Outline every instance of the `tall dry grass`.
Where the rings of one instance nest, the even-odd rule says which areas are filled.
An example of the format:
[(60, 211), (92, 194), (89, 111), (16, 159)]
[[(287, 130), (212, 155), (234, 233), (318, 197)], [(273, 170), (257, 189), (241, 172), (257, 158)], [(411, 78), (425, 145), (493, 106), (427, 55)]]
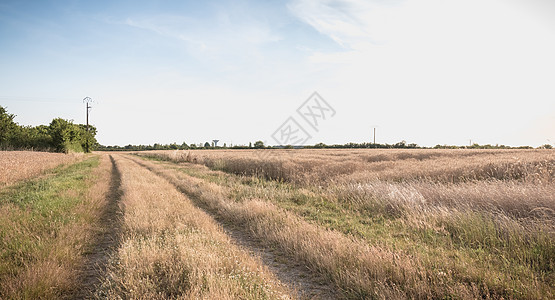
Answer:
[[(403, 277), (394, 277), (381, 273), (374, 278), (386, 289), (377, 289), (370, 283), (361, 283), (354, 288), (336, 277), (332, 279), (356, 295), (366, 295), (367, 287), (380, 292), (374, 296), (383, 297), (402, 291), (399, 295), (423, 297), (483, 297), (548, 298), (553, 296), (555, 277), (555, 220), (554, 150), (456, 150), (381, 150), (277, 150), (280, 156), (260, 156), (253, 151), (207, 151), (142, 153), (164, 160), (202, 164), (213, 169), (241, 175), (238, 179), (184, 164), (180, 167), (199, 179), (164, 173), (177, 185), (194, 194), (214, 211), (229, 218), (231, 222), (245, 223), (262, 237), (280, 245), (287, 253), (298, 253), (300, 246), (292, 246), (297, 236), (310, 241), (300, 231), (277, 238), (278, 233), (293, 215), (286, 213), (271, 225), (263, 225), (281, 212), (268, 206), (277, 205), (312, 223), (362, 238), (362, 244), (373, 245), (396, 258), (395, 262), (381, 258), (382, 264), (374, 264), (368, 269), (389, 270)], [(304, 261), (325, 274), (333, 274), (334, 267), (317, 267), (325, 258), (314, 258), (314, 252), (334, 253), (327, 258), (335, 263), (350, 250), (320, 250), (329, 249), (315, 241)], [(336, 269), (346, 273), (364, 270), (362, 262), (352, 265), (342, 265)], [(240, 219), (249, 211), (266, 211), (261, 218)], [(343, 234), (333, 237), (346, 244)], [(256, 181), (252, 176), (273, 181)], [(305, 227), (292, 221), (291, 227)], [(236, 208), (253, 205), (260, 208)], [(217, 185), (206, 185), (207, 179)]]
[(194, 206), (187, 197), (177, 191), (171, 184), (144, 168), (124, 158), (117, 157), (117, 165), (122, 174), (122, 208), (124, 212), (122, 240), (121, 245), (111, 262), (108, 275), (97, 295), (101, 298), (120, 299), (183, 299), (276, 299), (289, 298), (288, 292), (270, 272), (259, 261), (235, 245), (210, 216)]
[(391, 206), (407, 206), (410, 210), (419, 205), (423, 210), (435, 206), (463, 209), (500, 211), (518, 219), (530, 219), (551, 222), (555, 216), (555, 151), (551, 150), (269, 150), (277, 153), (263, 158), (254, 151), (211, 152), (159, 151), (137, 154), (175, 162), (196, 162), (210, 168), (248, 177), (253, 176), (290, 182), (319, 191), (324, 190), (341, 200), (354, 205), (375, 202), (387, 203)]
[[(486, 295), (491, 296), (507, 294), (501, 289), (496, 290), (496, 285), (478, 280), (480, 269), (468, 271), (455, 267), (450, 271), (448, 267), (451, 263), (446, 259), (433, 262), (445, 266), (439, 269), (430, 268), (426, 260), (417, 253), (398, 251), (375, 245), (347, 236), (336, 231), (330, 231), (305, 221), (295, 215), (284, 211), (269, 202), (251, 198), (240, 203), (226, 197), (226, 192), (221, 186), (149, 163), (143, 163), (169, 180), (196, 199), (200, 205), (228, 221), (245, 227), (270, 246), (277, 247), (287, 255), (301, 261), (311, 269), (321, 273), (343, 289), (348, 297), (361, 298), (373, 297), (380, 298), (439, 298), (454, 295), (461, 298), (472, 299)], [(497, 272), (498, 278), (504, 278), (504, 274)], [(528, 293), (537, 293), (532, 288)]]
[(12, 184), (18, 181), (30, 178), (41, 174), (46, 170), (51, 169), (59, 165), (71, 163), (83, 158), (84, 154), (68, 154), (43, 152), (23, 151), (0, 151), (0, 189), (4, 186)]
[(137, 155), (152, 156), (176, 162), (189, 162), (203, 164), (213, 169), (246, 176), (259, 176), (265, 178), (305, 184), (334, 184), (338, 182), (364, 182), (371, 179), (396, 181), (419, 180), (446, 183), (452, 183), (493, 179), (502, 180), (514, 180), (543, 183), (552, 183), (555, 176), (555, 150), (447, 150), (443, 149), (417, 150), (379, 150), (371, 149), (353, 150), (347, 149), (335, 150), (325, 149), (273, 150), (205, 150), (183, 151), (154, 151), (139, 153)]

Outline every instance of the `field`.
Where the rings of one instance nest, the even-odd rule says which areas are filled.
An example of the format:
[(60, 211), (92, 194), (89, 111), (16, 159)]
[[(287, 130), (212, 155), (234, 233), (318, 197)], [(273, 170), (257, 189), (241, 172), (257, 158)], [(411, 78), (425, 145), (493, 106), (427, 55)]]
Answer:
[(67, 155), (59, 153), (38, 152), (22, 151), (0, 151), (0, 188), (18, 181), (39, 175), (44, 171), (65, 163), (75, 162), (81, 156), (77, 154)]
[(296, 150), (224, 150), (156, 151), (129, 153), (93, 153), (52, 169), (61, 162), (56, 155), (37, 165), (30, 162), (46, 158), (39, 153), (24, 152), (29, 170), (19, 177), (11, 176), (21, 164), (2, 161), (1, 178), (11, 178), (8, 185), (0, 188), (0, 298), (125, 298), (286, 299), (308, 298), (325, 299), (481, 298), (506, 299), (552, 299), (555, 295), (555, 150), (356, 150), (300, 149)]

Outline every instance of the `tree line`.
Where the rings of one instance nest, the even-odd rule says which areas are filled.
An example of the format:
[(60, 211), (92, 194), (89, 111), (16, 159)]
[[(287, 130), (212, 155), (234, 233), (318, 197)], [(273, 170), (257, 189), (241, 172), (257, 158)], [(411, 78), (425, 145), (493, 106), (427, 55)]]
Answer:
[(90, 152), (98, 146), (96, 139), (96, 127), (89, 125), (88, 131), (86, 125), (82, 124), (74, 124), (72, 120), (67, 120), (60, 118), (56, 118), (51, 121), (49, 125), (28, 126), (20, 125), (14, 121), (15, 115), (10, 113), (2, 106), (0, 106), (0, 149), (7, 150), (28, 150), (49, 151), (62, 152), (66, 153), (71, 152)]
[[(503, 145), (494, 145), (486, 144), (484, 145), (474, 144), (470, 146), (446, 145), (437, 145), (433, 147), (423, 147), (413, 143), (409, 143), (402, 141), (393, 144), (365, 143), (352, 143), (327, 145), (323, 143), (319, 143), (312, 145), (289, 145), (267, 146), (261, 140), (247, 145), (236, 145), (228, 146), (224, 143), (223, 146), (216, 146), (212, 143), (207, 142), (196, 144), (192, 143), (188, 144), (184, 142), (180, 144), (176, 143), (164, 144), (142, 145), (110, 146), (98, 145), (97, 150), (104, 151), (137, 151), (160, 150), (182, 150), (205, 149), (303, 149), (340, 149), (344, 148), (353, 149), (443, 149), (534, 149), (530, 146), (524, 146), (514, 147)], [(541, 148), (552, 149), (551, 145), (547, 144), (537, 148)]]

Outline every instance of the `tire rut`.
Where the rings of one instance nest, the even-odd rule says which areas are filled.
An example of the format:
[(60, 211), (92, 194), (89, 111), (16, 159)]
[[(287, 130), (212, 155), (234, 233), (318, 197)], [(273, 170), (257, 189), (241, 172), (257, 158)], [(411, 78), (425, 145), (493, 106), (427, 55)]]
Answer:
[(287, 256), (280, 253), (279, 250), (264, 246), (263, 242), (258, 238), (251, 235), (247, 232), (234, 225), (226, 224), (218, 218), (215, 218), (222, 226), (225, 232), (233, 241), (237, 245), (241, 246), (253, 255), (260, 258), (264, 265), (283, 283), (288, 286), (291, 290), (296, 292), (296, 296), (301, 299), (338, 299), (339, 297), (324, 278), (312, 272), (301, 263), (291, 259)]
[(121, 186), (121, 174), (115, 162), (114, 158), (110, 154), (111, 168), (110, 183), (109, 192), (107, 198), (107, 203), (103, 210), (99, 220), (99, 231), (96, 235), (91, 248), (85, 255), (85, 262), (80, 274), (80, 281), (81, 287), (74, 297), (77, 299), (89, 298), (94, 298), (95, 293), (106, 273), (109, 260), (112, 255), (116, 250), (119, 244), (119, 238), (122, 226), (121, 218), (123, 214), (119, 206), (119, 203), (122, 195)]
[(246, 250), (252, 255), (260, 258), (263, 264), (284, 284), (294, 291), (298, 299), (337, 299), (342, 297), (333, 283), (331, 283), (317, 273), (312, 272), (303, 264), (297, 261), (289, 255), (281, 253), (278, 249), (274, 249), (265, 245), (261, 239), (254, 236), (247, 230), (235, 224), (232, 224), (210, 210), (206, 208), (198, 198), (177, 185), (153, 168), (136, 159), (126, 156), (126, 158), (160, 176), (169, 182), (179, 191), (187, 196), (198, 207), (211, 216), (219, 224), (234, 243)]

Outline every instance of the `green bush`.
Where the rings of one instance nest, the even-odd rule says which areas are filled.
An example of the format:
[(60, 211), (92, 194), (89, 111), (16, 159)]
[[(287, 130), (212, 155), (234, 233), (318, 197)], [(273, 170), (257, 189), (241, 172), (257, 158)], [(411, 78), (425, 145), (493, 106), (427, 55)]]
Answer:
[(8, 113), (4, 107), (0, 106), (0, 149), (22, 149), (45, 150), (52, 150), (60, 152), (90, 152), (97, 143), (95, 137), (97, 129), (93, 126), (89, 126), (88, 131), (86, 125), (80, 124), (75, 124), (71, 121), (59, 118), (54, 119), (48, 126), (44, 125), (34, 126), (21, 126), (14, 122), (15, 115)]

